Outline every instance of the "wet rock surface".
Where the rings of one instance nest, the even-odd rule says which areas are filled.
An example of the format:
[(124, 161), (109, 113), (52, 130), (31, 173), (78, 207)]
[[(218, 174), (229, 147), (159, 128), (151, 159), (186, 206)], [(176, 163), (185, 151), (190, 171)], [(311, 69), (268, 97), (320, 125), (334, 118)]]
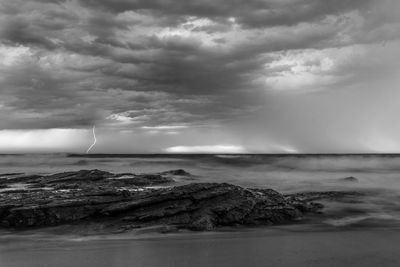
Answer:
[(190, 173), (189, 173), (182, 169), (175, 169), (177, 170), (172, 170), (166, 171), (159, 173), (162, 175), (167, 175), (184, 176), (190, 176)]
[(296, 193), (288, 195), (286, 195), (286, 198), (290, 201), (296, 199), (304, 202), (327, 200), (341, 201), (344, 202), (349, 201), (353, 201), (354, 199), (355, 198), (360, 197), (364, 195), (365, 194), (357, 191), (325, 191), (321, 192), (315, 191), (317, 192), (308, 192)]
[(356, 194), (356, 192), (320, 192), (283, 195), (272, 189), (245, 188), (227, 183), (194, 183), (177, 186), (173, 186), (174, 180), (170, 176), (190, 176), (183, 170), (176, 170), (153, 174), (142, 174), (138, 175), (130, 173), (116, 174), (98, 170), (82, 170), (43, 176), (39, 175), (21, 175), (9, 178), (5, 175), (0, 179), (0, 186), (4, 187), (0, 193), (0, 225), (4, 228), (16, 228), (41, 227), (72, 223), (78, 224), (93, 223), (102, 225), (102, 229), (106, 228), (122, 231), (148, 226), (163, 225), (170, 231), (169, 227), (203, 231), (210, 230), (223, 226), (246, 226), (279, 224), (299, 220), (304, 214), (317, 212), (324, 207), (312, 201), (333, 198), (340, 198)]

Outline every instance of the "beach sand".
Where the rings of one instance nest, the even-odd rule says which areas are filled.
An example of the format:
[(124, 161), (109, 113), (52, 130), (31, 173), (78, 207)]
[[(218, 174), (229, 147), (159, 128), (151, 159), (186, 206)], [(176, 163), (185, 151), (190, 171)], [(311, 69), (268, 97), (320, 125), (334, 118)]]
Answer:
[(194, 267), (201, 266), (295, 266), (299, 267), (324, 266), (334, 267), (353, 266), (359, 267), (378, 266), (400, 266), (400, 256), (398, 248), (400, 241), (400, 231), (393, 229), (386, 229), (378, 228), (370, 229), (312, 230), (296, 226), (285, 226), (263, 229), (242, 230), (234, 232), (195, 233), (141, 236), (130, 238), (126, 236), (91, 237), (87, 239), (83, 238), (41, 238), (21, 235), (16, 239), (12, 238), (0, 244), (0, 267), (43, 267), (48, 266), (67, 267), (74, 266), (91, 267), (160, 266), (190, 266)]

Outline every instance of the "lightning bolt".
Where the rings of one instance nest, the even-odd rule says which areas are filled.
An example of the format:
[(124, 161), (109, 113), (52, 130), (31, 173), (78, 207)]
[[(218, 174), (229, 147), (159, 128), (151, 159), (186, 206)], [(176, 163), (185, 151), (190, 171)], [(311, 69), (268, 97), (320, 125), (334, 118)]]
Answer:
[(92, 130), (93, 132), (93, 136), (94, 140), (92, 145), (87, 149), (86, 153), (90, 153), (88, 152), (93, 148), (97, 141), (95, 133), (95, 127), (94, 125)]

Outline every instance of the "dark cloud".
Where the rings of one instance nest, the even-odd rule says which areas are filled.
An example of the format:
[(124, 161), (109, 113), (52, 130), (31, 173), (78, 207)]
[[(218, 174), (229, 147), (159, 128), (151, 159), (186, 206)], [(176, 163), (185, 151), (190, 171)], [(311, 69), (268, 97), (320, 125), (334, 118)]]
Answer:
[(18, 19), (11, 19), (3, 23), (2, 24), (2, 28), (0, 34), (1, 38), (5, 43), (18, 44), (29, 44), (48, 49), (52, 49), (56, 47), (48, 38), (39, 34), (35, 33), (35, 29), (27, 22), (22, 21)]
[(338, 13), (362, 9), (370, 4), (372, 0), (344, 0), (340, 1), (330, 0), (323, 1), (315, 0), (295, 0), (291, 1), (259, 0), (253, 0), (244, 2), (239, 0), (222, 0), (218, 1), (200, 0), (179, 1), (169, 0), (150, 1), (142, 0), (129, 1), (127, 0), (112, 0), (100, 1), (91, 0), (87, 1), (81, 1), (82, 4), (94, 8), (99, 8), (105, 11), (119, 13), (129, 10), (150, 10), (162, 15), (164, 14), (205, 17), (212, 18), (223, 18), (236, 17), (239, 22), (249, 27), (264, 27), (269, 26), (292, 25), (301, 22), (313, 21), (328, 15), (334, 15)]
[[(122, 130), (157, 129), (157, 126), (214, 127), (227, 127), (233, 132), (243, 131), (240, 126), (250, 120), (261, 133), (268, 133), (278, 139), (285, 135), (278, 131), (296, 132), (299, 137), (309, 135), (309, 131), (293, 130), (284, 123), (289, 113), (275, 111), (277, 103), (291, 103), (289, 92), (312, 94), (357, 88), (374, 80), (389, 80), (398, 70), (398, 64), (392, 58), (399, 53), (396, 47), (400, 30), (400, 21), (395, 11), (400, 6), (396, 1), (350, 0), (337, 1), (331, 0), (252, 0), (248, 1), (228, 0), (201, 0), (191, 1), (159, 0), (49, 1), (45, 0), (23, 1), (0, 1), (0, 129), (56, 128), (85, 128), (95, 124)], [(291, 142), (289, 134), (284, 141)], [(285, 123), (293, 122), (292, 118)]]

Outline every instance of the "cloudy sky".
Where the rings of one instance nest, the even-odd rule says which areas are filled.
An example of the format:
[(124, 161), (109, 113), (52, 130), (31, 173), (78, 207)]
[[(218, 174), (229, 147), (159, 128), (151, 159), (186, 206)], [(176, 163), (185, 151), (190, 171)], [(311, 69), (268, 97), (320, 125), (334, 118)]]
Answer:
[(90, 153), (230, 152), (269, 153), (400, 152), (400, 0), (131, 0), (0, 0), (0, 152), (85, 152), (93, 142), (92, 127), (96, 126), (97, 142)]

